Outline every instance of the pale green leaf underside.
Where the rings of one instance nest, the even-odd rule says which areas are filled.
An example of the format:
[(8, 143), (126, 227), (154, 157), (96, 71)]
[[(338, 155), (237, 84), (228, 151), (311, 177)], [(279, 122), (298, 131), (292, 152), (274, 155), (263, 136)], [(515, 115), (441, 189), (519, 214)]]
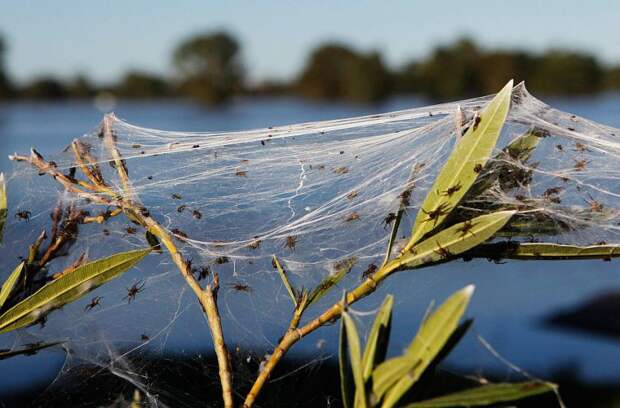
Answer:
[(440, 351), (457, 326), (459, 321), (465, 310), (474, 291), (473, 285), (469, 285), (451, 296), (434, 312), (423, 322), (414, 339), (403, 356), (388, 360), (378, 366), (373, 373), (373, 391), (376, 397), (380, 398), (385, 395), (382, 407), (387, 408), (393, 407), (407, 390), (415, 383)]
[(393, 301), (394, 299), (392, 295), (388, 295), (385, 299), (376, 315), (366, 343), (362, 361), (364, 379), (367, 380), (371, 375), (375, 365), (378, 348), (378, 346), (387, 344), (389, 336), (389, 332), (392, 313)]
[(31, 324), (49, 311), (58, 308), (79, 298), (90, 291), (130, 269), (134, 266), (152, 250), (144, 249), (120, 253), (88, 263), (65, 275), (47, 284), (31, 295), (17, 304), (0, 316), (0, 333), (17, 329)]
[(3, 284), (0, 290), (0, 308), (2, 307), (8, 298), (20, 277), (24, 269), (25, 262), (21, 262), (12, 272), (7, 279)]
[(482, 406), (506, 402), (515, 401), (527, 397), (553, 391), (558, 387), (554, 384), (540, 381), (527, 381), (516, 383), (505, 383), (489, 384), (427, 400), (413, 403), (406, 405), (405, 408), (436, 408), (465, 407)]
[[(513, 82), (511, 79), (480, 114), (480, 121), (477, 126), (471, 125), (465, 134), (458, 143), (441, 170), (418, 212), (412, 231), (411, 243), (415, 244), (428, 233), (439, 227), (464, 196), (475, 181), (479, 173), (475, 169), (484, 167), (488, 160), (492, 151), (496, 144), (507, 115), (510, 104)], [(428, 213), (438, 209), (443, 205), (446, 212), (429, 221)], [(459, 188), (448, 196), (451, 188)]]

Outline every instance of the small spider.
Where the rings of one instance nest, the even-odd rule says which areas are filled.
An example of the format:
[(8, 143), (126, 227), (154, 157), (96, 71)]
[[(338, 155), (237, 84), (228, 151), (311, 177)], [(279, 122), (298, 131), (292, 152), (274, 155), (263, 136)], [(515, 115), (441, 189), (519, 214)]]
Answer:
[(576, 142), (575, 145), (575, 151), (577, 151), (581, 153), (589, 151), (586, 145), (583, 144), (579, 142)]
[(479, 163), (475, 165), (473, 171), (476, 173), (480, 173), (482, 170), (483, 169), (482, 164)]
[(135, 149), (138, 149), (142, 147), (140, 144), (132, 144), (132, 146), (131, 147)]
[(104, 235), (104, 236), (108, 236), (110, 235), (110, 231), (107, 229), (103, 229), (102, 231)]
[(174, 194), (171, 194), (171, 198), (174, 199), (178, 200), (182, 199), (182, 196), (176, 193), (172, 193)]
[(187, 239), (188, 237), (188, 235), (179, 229), (177, 228), (175, 228), (170, 231), (179, 239)]
[(182, 213), (187, 207), (185, 204), (181, 204), (183, 205), (178, 206), (176, 210), (177, 210), (178, 213)]
[(297, 242), (297, 237), (295, 236), (288, 236), (287, 235), (286, 240), (284, 247), (292, 250), (296, 250), (295, 249)]
[(137, 229), (133, 227), (130, 226), (125, 228), (126, 233), (132, 235), (136, 233), (137, 231)]
[(130, 288), (126, 288), (127, 292), (127, 294), (123, 299), (123, 300), (127, 299), (129, 305), (130, 302), (136, 299), (135, 298), (138, 294), (142, 292), (145, 285), (145, 282), (141, 281), (134, 283)]
[(248, 243), (248, 248), (253, 249), (258, 249), (261, 243), (261, 240), (256, 239), (249, 244)]
[(265, 142), (266, 141), (262, 140), (260, 142), (262, 146), (265, 146)]
[(436, 241), (437, 249), (436, 249), (433, 251), (441, 257), (441, 259), (446, 259), (452, 256), (453, 255), (448, 249), (444, 248)]
[(243, 177), (247, 177), (247, 171), (238, 170), (235, 172), (235, 176)]
[(362, 273), (361, 278), (362, 280), (366, 279), (371, 276), (376, 272), (378, 268), (377, 267), (374, 263), (370, 263), (372, 264), (369, 264), (366, 270)]
[(248, 285), (237, 282), (235, 283), (228, 284), (230, 289), (240, 292), (244, 292), (248, 293), (252, 292), (252, 288)]
[(20, 211), (15, 214), (15, 217), (21, 220), (29, 221), (31, 216), (31, 212), (26, 210), (21, 210), (23, 211)]
[(354, 211), (345, 216), (344, 220), (345, 222), (349, 222), (360, 219), (360, 216), (358, 212)]
[(195, 219), (201, 219), (202, 217), (202, 213), (198, 210), (193, 210), (192, 214)]
[(591, 200), (585, 200), (585, 201), (590, 207), (591, 211), (596, 212), (602, 212), (604, 208), (603, 204), (593, 199), (593, 198), (589, 193), (588, 195), (590, 199)]
[(221, 264), (228, 263), (230, 261), (228, 257), (224, 256), (219, 256), (221, 257), (217, 257), (214, 262), (217, 264)]
[(349, 172), (348, 168), (346, 167), (339, 167), (334, 170), (334, 172), (337, 174), (345, 174)]
[(97, 297), (92, 298), (89, 304), (86, 305), (84, 309), (85, 311), (89, 311), (95, 307), (97, 306), (101, 306), (100, 303), (100, 301), (104, 298), (100, 296), (95, 296)]
[(399, 195), (401, 207), (405, 208), (410, 206), (410, 201), (411, 193), (412, 193), (411, 189), (406, 189)]
[(210, 273), (211, 272), (209, 267), (208, 266), (204, 266), (194, 272), (198, 273), (196, 274), (198, 275), (197, 278), (199, 281), (205, 279)]
[(346, 197), (347, 199), (351, 200), (357, 197), (358, 196), (358, 192), (357, 191), (353, 191), (349, 193), (348, 193)]
[(201, 146), (199, 144), (195, 144), (191, 147), (194, 148), (198, 148)]
[(428, 216), (424, 221), (424, 222), (433, 221), (433, 227), (435, 227), (439, 218), (444, 215), (448, 214), (450, 209), (448, 204), (447, 203), (443, 203), (438, 206), (438, 207), (431, 211), (427, 211), (422, 208), (422, 211)]
[(454, 193), (458, 192), (461, 188), (462, 187), (460, 181), (458, 183), (439, 193), (440, 194), (438, 195), (451, 197)]
[(471, 231), (475, 224), (470, 221), (472, 220), (468, 220), (464, 222), (462, 227), (457, 230), (457, 231), (461, 233), (461, 237), (463, 237), (468, 234), (475, 235), (472, 231)]
[(581, 160), (575, 160), (575, 166), (574, 164), (575, 171), (581, 171), (585, 170), (586, 166), (586, 165), (588, 162), (587, 160), (583, 159)]
[(563, 150), (564, 150), (562, 145), (560, 144), (558, 144), (555, 146), (556, 148), (559, 152), (563, 152)]
[(141, 334), (141, 340), (147, 342), (145, 341), (149, 341), (150, 339), (150, 337), (149, 336), (145, 334)]
[(395, 221), (397, 217), (395, 213), (391, 212), (384, 218), (383, 223), (385, 228), (390, 225)]

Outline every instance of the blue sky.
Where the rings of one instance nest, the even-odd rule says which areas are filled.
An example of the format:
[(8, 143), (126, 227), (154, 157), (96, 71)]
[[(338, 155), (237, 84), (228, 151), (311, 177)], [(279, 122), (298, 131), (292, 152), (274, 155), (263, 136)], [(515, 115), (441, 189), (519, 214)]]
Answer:
[(243, 45), (243, 58), (253, 79), (272, 77), (286, 79), (298, 73), (310, 48), (326, 40), (341, 40), (363, 50), (379, 49), (387, 62), (394, 66), (428, 53), (437, 43), (448, 42), (462, 35), (469, 35), (485, 46), (519, 48), (540, 51), (553, 47), (587, 50), (607, 63), (620, 63), (620, 1), (534, 1), (530, 0), (462, 1), (433, 0), (419, 1), (239, 1), (213, 2), (195, 0), (183, 1), (110, 0), (88, 1), (81, 0), (47, 1), (22, 0), (4, 3), (0, 15), (0, 29), (8, 45), (7, 64), (12, 77), (21, 81), (47, 72), (67, 77), (81, 71), (99, 81), (111, 81), (128, 69), (137, 68), (158, 73), (171, 73), (170, 56), (176, 44), (193, 33), (224, 28), (236, 35)]

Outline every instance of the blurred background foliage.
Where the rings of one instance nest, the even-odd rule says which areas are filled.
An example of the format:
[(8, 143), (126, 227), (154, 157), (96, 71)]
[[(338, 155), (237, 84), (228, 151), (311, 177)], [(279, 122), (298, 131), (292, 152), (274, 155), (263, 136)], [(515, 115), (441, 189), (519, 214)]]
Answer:
[(268, 80), (258, 83), (249, 83), (246, 75), (251, 66), (245, 66), (241, 58), (242, 44), (230, 33), (218, 31), (197, 34), (181, 42), (171, 53), (171, 64), (174, 68), (174, 74), (167, 77), (143, 71), (129, 71), (112, 84), (95, 84), (83, 74), (67, 79), (49, 76), (35, 78), (21, 85), (14, 84), (5, 69), (6, 44), (0, 37), (0, 99), (55, 100), (74, 98), (90, 98), (103, 92), (117, 97), (141, 99), (187, 97), (208, 105), (225, 104), (236, 96), (251, 95), (294, 95), (309, 99), (368, 103), (379, 102), (391, 96), (401, 94), (416, 94), (435, 100), (453, 99), (493, 93), (512, 77), (518, 82), (524, 80), (530, 90), (539, 95), (580, 95), (620, 89), (620, 66), (606, 66), (589, 53), (556, 49), (551, 49), (540, 54), (516, 49), (483, 49), (470, 38), (461, 38), (449, 44), (439, 45), (425, 58), (410, 61), (398, 67), (388, 67), (379, 51), (361, 52), (343, 43), (331, 42), (322, 44), (311, 50), (300, 73), (289, 82)]

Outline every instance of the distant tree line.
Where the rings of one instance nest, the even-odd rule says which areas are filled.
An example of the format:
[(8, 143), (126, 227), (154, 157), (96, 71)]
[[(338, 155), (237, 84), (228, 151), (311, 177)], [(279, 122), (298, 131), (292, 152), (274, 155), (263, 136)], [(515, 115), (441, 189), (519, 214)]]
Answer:
[(117, 83), (105, 86), (96, 85), (83, 74), (68, 81), (50, 76), (36, 78), (20, 87), (13, 84), (6, 73), (4, 61), (5, 47), (0, 37), (0, 99), (22, 99), (45, 100), (92, 97), (101, 92), (108, 92), (122, 98), (147, 99), (169, 97), (188, 97), (209, 105), (223, 104), (238, 95), (298, 95), (309, 99), (343, 101), (364, 103), (380, 101), (394, 94), (419, 94), (434, 99), (449, 99), (493, 93), (512, 77), (517, 81), (525, 80), (529, 89), (538, 94), (555, 95), (589, 94), (607, 90), (620, 90), (620, 66), (610, 67), (604, 66), (593, 56), (582, 52), (554, 50), (536, 54), (520, 50), (489, 50), (481, 48), (468, 38), (460, 39), (451, 44), (436, 47), (426, 58), (411, 61), (398, 68), (387, 67), (378, 51), (364, 53), (341, 43), (324, 43), (311, 51), (299, 75), (289, 82), (271, 81), (250, 85), (240, 56), (241, 46), (233, 36), (225, 32), (211, 32), (197, 35), (182, 42), (173, 52), (171, 58), (176, 74), (169, 78), (142, 71), (128, 71)]

